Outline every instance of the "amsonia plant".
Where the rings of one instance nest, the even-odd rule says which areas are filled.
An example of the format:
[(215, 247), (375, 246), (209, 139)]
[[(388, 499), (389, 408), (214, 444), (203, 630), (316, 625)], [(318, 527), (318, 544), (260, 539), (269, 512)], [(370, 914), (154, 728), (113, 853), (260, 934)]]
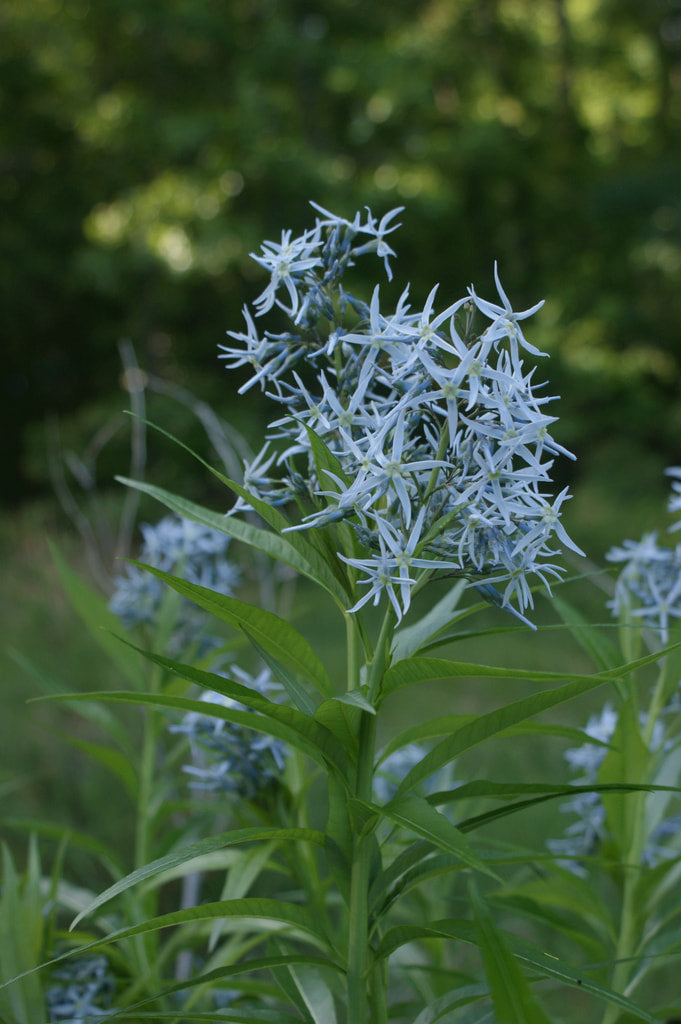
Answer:
[[(165, 996), (219, 983), (230, 991), (219, 1020), (319, 1024), (425, 1024), (485, 1021), (543, 1024), (561, 1012), (555, 989), (571, 987), (576, 1001), (603, 1002), (608, 1019), (656, 1020), (630, 1000), (622, 971), (609, 978), (567, 959), (555, 909), (545, 909), (533, 942), (499, 926), (494, 913), (518, 864), (552, 863), (566, 856), (487, 843), (484, 826), (540, 802), (576, 795), (570, 784), (500, 780), (452, 781), (452, 767), (459, 756), (494, 737), (554, 733), (582, 744), (586, 733), (533, 719), (601, 686), (623, 687), (634, 672), (663, 658), (660, 648), (599, 664), (594, 674), (514, 669), (457, 661), (450, 654), (472, 614), (493, 605), (510, 614), (531, 643), (533, 594), (562, 579), (561, 547), (580, 553), (560, 521), (568, 489), (555, 494), (550, 473), (555, 457), (570, 456), (550, 434), (555, 418), (530, 360), (542, 355), (525, 337), (525, 323), (541, 304), (516, 313), (494, 269), (498, 297), (489, 302), (474, 291), (438, 307), (435, 286), (421, 308), (411, 309), (408, 287), (386, 311), (378, 284), (370, 296), (357, 297), (346, 282), (359, 258), (377, 258), (391, 280), (396, 209), (378, 220), (368, 211), (348, 221), (316, 206), (316, 223), (296, 239), (289, 230), (254, 256), (270, 280), (220, 354), (228, 370), (247, 376), (238, 391), (261, 386), (276, 409), (263, 446), (235, 482), (214, 471), (235, 500), (214, 512), (148, 484), (127, 480), (174, 512), (296, 570), (334, 608), (347, 645), (341, 671), (286, 619), (182, 573), (147, 565), (150, 575), (242, 635), (273, 686), (258, 686), (229, 661), (216, 670), (203, 658), (180, 659), (160, 649), (144, 652), (166, 680), (151, 693), (97, 694), (99, 700), (126, 701), (185, 714), (178, 728), (195, 740), (218, 741), (228, 724), (267, 738), (268, 772), (280, 770), (285, 786), (259, 822), (196, 839), (138, 868), (97, 897), (83, 916), (167, 871), (188, 873), (206, 852), (247, 845), (261, 887), (255, 896), (230, 891), (120, 929), (107, 936), (110, 943), (190, 922), (204, 931), (213, 966), (166, 989)], [(420, 693), (429, 682), (452, 680), (452, 707), (463, 679), (522, 679), (532, 686), (530, 694), (478, 715), (451, 712), (428, 717)], [(587, 788), (606, 794), (660, 789), (659, 779), (618, 778), (615, 770)], [(385, 738), (384, 709), (397, 700), (412, 708), (412, 725)], [(192, 774), (213, 789), (219, 781), (204, 763)], [(142, 1001), (116, 1013), (123, 1020), (144, 1012)], [(238, 793), (236, 760), (225, 769)]]

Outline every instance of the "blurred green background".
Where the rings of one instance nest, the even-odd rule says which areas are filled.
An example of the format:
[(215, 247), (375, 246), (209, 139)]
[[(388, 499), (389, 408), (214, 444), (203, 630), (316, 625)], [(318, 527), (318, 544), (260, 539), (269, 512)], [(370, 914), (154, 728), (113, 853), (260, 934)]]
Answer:
[[(458, 298), (472, 282), (481, 296), (494, 298), (493, 261), (516, 309), (547, 298), (528, 335), (552, 357), (536, 372), (560, 398), (555, 436), (579, 457), (556, 466), (556, 480), (576, 493), (565, 515), (568, 528), (597, 563), (611, 543), (666, 523), (664, 467), (681, 460), (681, 0), (394, 0), (389, 4), (328, 0), (4, 0), (0, 10), (0, 296), (3, 365), (0, 377), (2, 620), (10, 643), (75, 688), (112, 684), (63, 598), (45, 547), (45, 535), (56, 537), (73, 563), (88, 572), (81, 545), (53, 494), (45, 432), (80, 457), (103, 424), (118, 425), (89, 480), (109, 510), (122, 500), (112, 475), (129, 469), (127, 428), (111, 420), (130, 404), (118, 343), (129, 338), (145, 377), (191, 391), (257, 443), (268, 414), (258, 393), (238, 398), (239, 374), (228, 376), (215, 357), (226, 330), (241, 327), (241, 306), (260, 292), (264, 278), (249, 256), (261, 241), (311, 224), (310, 198), (347, 217), (367, 203), (376, 215), (402, 204), (392, 295), (410, 281), (416, 303), (439, 281), (442, 303)], [(59, 763), (51, 711), (25, 711), (24, 699), (38, 690), (1, 644), (3, 710), (4, 776), (28, 779), (11, 797), (29, 809), (71, 801), (80, 817), (99, 799), (76, 759)], [(210, 500), (203, 475), (159, 438), (148, 440), (147, 478)], [(157, 394), (150, 396), (149, 415), (201, 447), (204, 435), (185, 407)], [(554, 634), (523, 661), (568, 657)]]

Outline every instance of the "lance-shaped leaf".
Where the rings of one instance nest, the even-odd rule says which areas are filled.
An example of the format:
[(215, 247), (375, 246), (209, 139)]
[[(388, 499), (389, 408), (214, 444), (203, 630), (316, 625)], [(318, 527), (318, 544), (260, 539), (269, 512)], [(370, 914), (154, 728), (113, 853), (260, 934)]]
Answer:
[(134, 562), (166, 583), (183, 596), (254, 640), (288, 668), (310, 681), (326, 696), (333, 696), (333, 685), (323, 664), (304, 637), (288, 622), (273, 613), (192, 583), (142, 563)]
[(537, 1001), (518, 963), (505, 942), (501, 932), (495, 925), (489, 910), (481, 897), (473, 879), (469, 883), (470, 902), (474, 914), (478, 941), (481, 951), (486, 975), (489, 983), (497, 1024), (517, 1024), (521, 1021), (525, 1024), (550, 1024), (549, 1020)]
[(244, 630), (245, 634), (253, 647), (272, 672), (277, 682), (282, 684), (291, 700), (298, 709), (305, 714), (313, 717), (317, 705), (304, 688), (282, 663), (261, 646), (249, 633)]
[[(659, 1019), (643, 1010), (626, 997), (591, 979), (589, 975), (555, 956), (545, 953), (538, 945), (506, 931), (502, 931), (503, 940), (513, 954), (541, 975), (591, 994), (626, 1011), (637, 1021), (643, 1021), (649, 1024), (659, 1024)], [(432, 922), (428, 925), (402, 925), (389, 929), (383, 937), (375, 953), (376, 959), (383, 959), (398, 949), (420, 939), (439, 938), (463, 942), (478, 946), (479, 942), (474, 923), (458, 919), (446, 919)]]
[[(350, 597), (324, 559), (309, 541), (293, 539), (294, 534), (283, 536), (254, 526), (236, 517), (214, 512), (201, 506), (155, 486), (123, 477), (116, 477), (118, 481), (149, 495), (180, 516), (209, 527), (249, 545), (294, 569), (323, 587), (342, 609), (346, 608)], [(237, 485), (232, 488), (238, 493), (243, 492), (251, 502), (251, 496)]]
[(314, 829), (296, 828), (288, 829), (266, 828), (248, 828), (246, 829), (232, 830), (191, 843), (149, 863), (122, 878), (97, 896), (72, 922), (71, 929), (75, 928), (80, 921), (117, 896), (144, 881), (209, 853), (239, 844), (260, 841), (304, 841), (323, 846), (325, 841), (325, 834)]
[[(96, 700), (108, 703), (124, 703), (149, 707), (170, 709), (214, 717), (274, 737), (299, 750), (323, 767), (329, 765), (343, 774), (345, 766), (345, 752), (333, 735), (313, 720), (294, 709), (280, 705), (272, 704), (272, 709), (261, 715), (214, 703), (168, 694), (139, 694), (127, 691), (116, 692), (111, 691), (101, 693), (69, 694), (67, 700)], [(197, 682), (204, 680), (201, 684), (229, 696), (231, 688), (223, 678), (188, 668), (178, 673), (181, 677)], [(256, 698), (250, 698), (249, 702), (255, 710)], [(45, 699), (60, 700), (59, 696)]]
[[(451, 714), (422, 722), (408, 728), (391, 739), (381, 751), (379, 761), (382, 762), (394, 752), (408, 745), (452, 734), (464, 726), (474, 721), (479, 716)], [(557, 736), (569, 740), (576, 745), (580, 745), (587, 741), (607, 747), (606, 743), (601, 744), (599, 740), (592, 740), (584, 730), (562, 725), (526, 721), (521, 724), (508, 727), (500, 736), (526, 735), (524, 734)]]
[[(176, 993), (237, 977), (244, 974), (299, 965), (333, 970), (337, 973), (344, 973), (341, 965), (323, 957), (309, 954), (301, 954), (290, 949), (286, 954), (273, 956), (254, 957), (234, 963), (221, 966), (176, 983), (160, 992), (134, 1003), (124, 1011), (116, 1010), (115, 1019), (129, 1019), (133, 1014), (135, 1019), (145, 1016), (139, 1013), (140, 1009), (151, 1002), (162, 1000)], [(291, 1020), (296, 1024), (300, 1024), (300, 1017), (290, 1018), (286, 1016), (269, 1016), (264, 1019), (275, 1024)], [(223, 1008), (221, 1012), (221, 1021), (227, 1021), (231, 1018), (224, 1016), (227, 1011)], [(182, 1021), (187, 1017), (187, 1009), (182, 1009)], [(234, 1019), (247, 1021), (245, 1015)], [(204, 1013), (200, 1019), (207, 1019)], [(176, 1014), (172, 1014), (173, 1019), (177, 1019)], [(238, 981), (233, 987), (239, 987)], [(212, 1014), (210, 1019), (216, 1019)]]
[(207, 903), (151, 918), (130, 927), (119, 929), (60, 955), (0, 983), (0, 990), (41, 969), (101, 947), (133, 937), (187, 924), (224, 918), (242, 921), (250, 930), (257, 929), (257, 921), (267, 921), (281, 924), (297, 938), (303, 938), (323, 951), (329, 958), (329, 967), (339, 964), (335, 949), (328, 937), (322, 933), (312, 912), (301, 906), (273, 899), (247, 897), (239, 899)]
[(606, 681), (600, 676), (587, 676), (561, 687), (530, 696), (478, 717), (435, 746), (423, 759), (408, 772), (398, 788), (396, 795), (403, 795), (465, 751), (517, 724), (542, 712), (598, 687)]
[[(294, 731), (305, 743), (306, 749), (313, 743), (330, 764), (343, 771), (347, 753), (330, 731), (303, 712), (275, 702), (251, 688), (223, 676), (190, 666), (136, 647), (142, 655), (182, 679), (192, 681), (209, 690), (213, 690), (235, 700)], [(248, 727), (259, 729), (254, 723)], [(247, 722), (252, 723), (252, 718), (247, 718)]]
[(421, 797), (412, 795), (407, 797), (394, 799), (380, 809), (380, 814), (409, 830), (445, 852), (454, 854), (470, 867), (499, 880), (495, 872), (474, 853), (468, 841), (454, 825)]
[(351, 691), (346, 694), (331, 698), (321, 703), (314, 713), (315, 720), (321, 723), (340, 739), (347, 750), (354, 756), (358, 746), (359, 721), (362, 711), (375, 716), (376, 712), (373, 707), (359, 691)]
[(425, 682), (446, 679), (484, 677), (527, 680), (542, 683), (556, 683), (571, 680), (599, 680), (603, 682), (611, 682), (625, 677), (648, 665), (660, 660), (669, 653), (681, 648), (681, 641), (661, 650), (591, 676), (572, 672), (559, 672), (521, 669), (451, 661), (447, 659), (411, 657), (398, 662), (390, 667), (385, 673), (382, 686), (382, 695), (387, 695), (400, 688)]
[(106, 600), (98, 593), (90, 588), (69, 568), (55, 545), (51, 543), (50, 549), (62, 583), (73, 607), (98, 645), (123, 673), (131, 685), (138, 689), (144, 688), (144, 680), (139, 661), (116, 641), (113, 635), (120, 626), (118, 618), (109, 610)]

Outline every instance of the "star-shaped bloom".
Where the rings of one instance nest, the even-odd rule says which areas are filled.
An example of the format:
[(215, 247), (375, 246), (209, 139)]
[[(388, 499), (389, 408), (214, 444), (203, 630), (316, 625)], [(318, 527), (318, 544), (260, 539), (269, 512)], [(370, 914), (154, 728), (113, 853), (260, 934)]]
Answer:
[(514, 363), (518, 361), (518, 343), (526, 350), (537, 356), (546, 355), (526, 340), (519, 325), (519, 321), (529, 318), (545, 304), (543, 300), (528, 309), (518, 313), (514, 312), (507, 296), (500, 283), (496, 260), (494, 270), (495, 283), (503, 304), (502, 306), (489, 302), (478, 297), (471, 285), (469, 293), (477, 308), (486, 316), (493, 321), (483, 334), (485, 340), (493, 343), (500, 339), (508, 338), (511, 344), (511, 352)]

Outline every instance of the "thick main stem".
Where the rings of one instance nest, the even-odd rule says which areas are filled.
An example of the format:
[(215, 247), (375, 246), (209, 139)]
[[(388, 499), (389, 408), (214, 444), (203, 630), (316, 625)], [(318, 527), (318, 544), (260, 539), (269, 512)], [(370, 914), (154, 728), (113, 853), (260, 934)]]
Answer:
[[(348, 968), (347, 977), (348, 999), (348, 1024), (365, 1024), (367, 1019), (368, 985), (370, 966), (369, 931), (369, 891), (371, 860), (374, 838), (371, 832), (364, 834), (361, 829), (354, 835), (350, 890), (350, 906), (348, 940)], [(359, 730), (357, 779), (355, 794), (358, 799), (366, 803), (372, 800), (377, 721), (377, 714), (363, 711)], [(367, 668), (367, 697), (374, 707), (378, 703), (383, 676), (389, 660), (389, 642), (395, 622), (394, 614), (390, 608), (385, 614), (373, 657)], [(385, 992), (381, 999), (375, 991), (371, 1002), (375, 1006), (385, 1004)], [(374, 975), (374, 987), (380, 980)]]

